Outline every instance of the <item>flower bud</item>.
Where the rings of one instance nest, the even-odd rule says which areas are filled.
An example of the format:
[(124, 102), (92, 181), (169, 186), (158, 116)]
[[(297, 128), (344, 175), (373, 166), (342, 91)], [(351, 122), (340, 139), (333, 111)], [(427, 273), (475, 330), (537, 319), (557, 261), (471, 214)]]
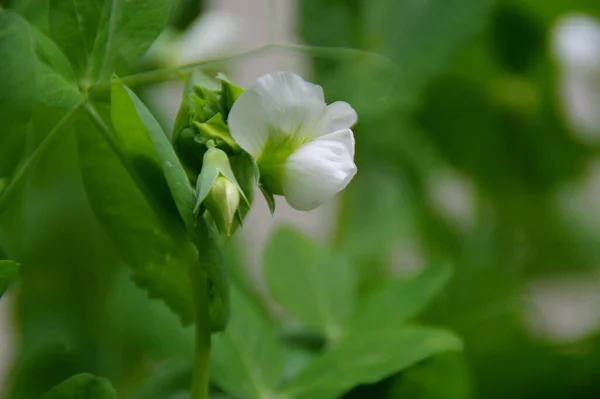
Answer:
[(231, 235), (231, 230), (240, 202), (240, 196), (239, 191), (235, 184), (231, 183), (228, 179), (220, 174), (215, 180), (209, 193), (204, 202), (206, 208), (210, 213), (219, 231), (229, 236)]
[(239, 215), (240, 198), (249, 206), (247, 199), (244, 192), (239, 185), (233, 172), (227, 154), (214, 146), (214, 142), (208, 141), (208, 148), (204, 156), (202, 171), (198, 177), (196, 185), (197, 195), (197, 200), (195, 210), (197, 217), (201, 217), (205, 209), (209, 213), (219, 232), (228, 236), (232, 233), (235, 217)]

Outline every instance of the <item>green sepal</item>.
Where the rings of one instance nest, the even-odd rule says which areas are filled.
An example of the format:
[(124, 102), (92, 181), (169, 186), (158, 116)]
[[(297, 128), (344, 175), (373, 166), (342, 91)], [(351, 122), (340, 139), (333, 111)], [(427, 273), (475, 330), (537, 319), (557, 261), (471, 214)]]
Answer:
[(221, 82), (221, 93), (222, 105), (225, 111), (225, 116), (226, 118), (234, 103), (237, 99), (244, 91), (244, 89), (232, 83), (223, 73), (219, 73), (215, 78)]
[(218, 148), (213, 147), (208, 149), (205, 154), (202, 171), (199, 176), (196, 184), (197, 196), (197, 200), (195, 208), (195, 212), (198, 212), (202, 203), (206, 198), (209, 193), (212, 186), (217, 177), (221, 174), (237, 187), (243, 200), (249, 205), (248, 199), (238, 183), (234, 173), (233, 172), (226, 153)]
[(266, 201), (270, 211), (271, 215), (274, 215), (275, 211), (275, 201), (274, 196), (272, 193), (265, 189), (265, 187), (261, 184), (260, 183), (259, 187)]
[(227, 126), (224, 121), (221, 113), (217, 113), (207, 121), (203, 123), (194, 120), (194, 124), (203, 138), (215, 140), (218, 143), (223, 142), (233, 150), (237, 152), (240, 148), (232, 137)]
[[(254, 197), (254, 188), (258, 183), (258, 178), (259, 174), (258, 167), (254, 158), (244, 151), (240, 151), (240, 152), (230, 157), (230, 164), (238, 182), (249, 202), (241, 202), (236, 217), (239, 226), (242, 226), (243, 220), (250, 209), (250, 205), (253, 201)], [(238, 227), (234, 225), (231, 231), (234, 231)]]
[[(240, 223), (239, 208), (250, 209), (250, 204), (243, 189), (241, 188), (231, 167), (227, 154), (223, 151), (215, 147), (210, 147), (213, 143), (209, 143), (209, 148), (206, 153), (204, 158), (202, 171), (198, 177), (196, 185), (197, 199), (194, 211), (197, 217), (201, 217), (205, 208), (211, 213), (216, 212), (219, 214), (211, 214), (213, 220), (217, 226), (219, 231), (228, 236), (238, 227), (234, 224), (234, 218)], [(235, 198), (235, 205), (236, 209), (233, 214), (228, 212), (232, 209), (224, 208), (216, 202), (233, 198), (231, 196), (225, 195), (228, 190), (221, 185), (217, 185), (221, 177), (234, 187), (243, 201), (238, 202), (238, 198)], [(214, 199), (209, 195), (216, 194), (219, 198)], [(219, 194), (213, 192), (213, 188), (219, 190)]]

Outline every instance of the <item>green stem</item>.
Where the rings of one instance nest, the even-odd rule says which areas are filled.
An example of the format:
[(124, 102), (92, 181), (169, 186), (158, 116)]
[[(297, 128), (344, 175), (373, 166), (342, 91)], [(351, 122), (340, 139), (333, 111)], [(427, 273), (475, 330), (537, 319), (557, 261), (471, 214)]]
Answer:
[(195, 299), (195, 355), (190, 395), (190, 399), (208, 399), (210, 360), (211, 336), (211, 326), (210, 322), (207, 277), (206, 273), (198, 264), (194, 264), (190, 271), (193, 292)]
[(188, 226), (188, 232), (198, 251), (198, 262), (192, 262), (190, 274), (194, 298), (195, 310), (195, 356), (190, 395), (190, 399), (208, 399), (211, 338), (213, 327), (210, 311), (210, 302), (208, 292), (209, 273), (217, 256), (220, 252), (219, 242), (212, 237), (210, 230), (203, 220), (199, 219), (194, 226)]
[[(317, 57), (332, 59), (350, 60), (360, 58), (374, 58), (396, 70), (399, 71), (398, 66), (388, 58), (379, 54), (359, 49), (340, 47), (301, 45), (281, 43), (269, 43), (262, 46), (240, 53), (212, 60), (206, 60), (192, 63), (175, 68), (158, 69), (121, 77), (121, 81), (129, 87), (133, 87), (145, 84), (154, 84), (174, 79), (183, 74), (184, 75), (192, 72), (200, 68), (210, 67), (236, 60), (245, 57), (255, 55), (267, 51), (279, 50), (305, 53)], [(107, 89), (108, 85), (106, 82), (96, 86), (91, 89), (92, 92), (102, 92)]]

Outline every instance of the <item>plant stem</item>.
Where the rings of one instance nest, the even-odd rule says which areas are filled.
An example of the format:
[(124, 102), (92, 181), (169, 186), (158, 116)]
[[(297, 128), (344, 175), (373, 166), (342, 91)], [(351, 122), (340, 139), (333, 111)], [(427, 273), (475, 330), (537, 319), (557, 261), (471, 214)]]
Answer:
[(211, 325), (209, 311), (209, 306), (207, 278), (206, 272), (196, 263), (192, 267), (190, 271), (193, 292), (195, 299), (195, 355), (190, 395), (190, 399), (208, 399), (210, 360), (211, 336)]

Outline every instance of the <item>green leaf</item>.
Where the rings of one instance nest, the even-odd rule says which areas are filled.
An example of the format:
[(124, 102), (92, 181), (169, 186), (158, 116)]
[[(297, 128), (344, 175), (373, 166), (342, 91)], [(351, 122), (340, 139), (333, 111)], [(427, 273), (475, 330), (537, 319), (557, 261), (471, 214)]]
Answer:
[(89, 67), (88, 60), (92, 52), (98, 28), (99, 20), (105, 0), (50, 0), (49, 21), (49, 28), (51, 36), (69, 58), (76, 72), (77, 76), (83, 78), (88, 77), (89, 73)]
[(213, 341), (213, 355), (211, 361), (211, 374), (213, 382), (227, 393), (241, 399), (266, 399), (274, 397), (273, 393), (276, 389), (282, 377), (282, 351), (274, 328), (253, 301), (245, 295), (234, 285), (231, 292), (232, 310), (232, 316), (228, 327), (223, 333), (216, 335)]
[[(194, 212), (196, 200), (196, 194), (189, 181), (187, 175), (170, 142), (160, 126), (147, 108), (131, 90), (118, 81), (113, 81), (111, 96), (112, 100), (125, 105), (135, 112), (125, 115), (141, 129), (145, 130), (152, 143), (155, 152), (160, 162), (164, 175), (177, 209), (186, 228), (189, 237), (196, 247), (202, 261), (200, 266), (207, 272), (210, 285), (210, 300), (212, 328), (219, 331), (225, 327), (228, 317), (229, 304), (227, 279), (220, 254), (213, 250), (216, 245), (216, 238), (206, 227), (204, 223), (196, 223)], [(121, 133), (129, 134), (128, 130)]]
[(452, 333), (441, 329), (411, 326), (407, 326), (400, 329), (371, 330), (363, 332), (343, 341), (340, 345), (318, 357), (284, 389), (285, 397), (296, 399), (332, 399), (340, 397), (352, 388), (361, 384), (372, 384), (412, 366), (417, 363), (440, 352), (456, 351), (462, 349), (461, 340)]
[(193, 319), (193, 306), (191, 285), (189, 279), (189, 266), (195, 262), (195, 252), (183, 229), (150, 203), (148, 197), (126, 167), (127, 160), (120, 157), (102, 134), (89, 119), (79, 116), (77, 130), (82, 174), (89, 201), (100, 222), (120, 249), (125, 261), (133, 271), (132, 277), (137, 284), (146, 289), (151, 297), (163, 299), (170, 309), (179, 315), (185, 325)]
[(321, 333), (333, 340), (339, 338), (343, 326), (352, 312), (355, 283), (353, 270), (345, 259), (329, 252), (323, 247), (318, 246), (307, 237), (296, 230), (289, 228), (280, 228), (274, 235), (266, 247), (264, 255), (265, 273), (271, 294), (284, 308), (304, 322), (307, 326)]
[(36, 57), (37, 89), (38, 93), (37, 100), (42, 103), (51, 107), (68, 108), (73, 109), (82, 101), (82, 96), (76, 81), (75, 75), (69, 61), (53, 41), (47, 37), (34, 26), (30, 25), (31, 34), (34, 40)]
[(107, 80), (114, 71), (118, 72), (124, 68), (128, 69), (148, 48), (161, 32), (169, 17), (170, 7), (170, 0), (105, 0), (93, 49), (91, 53), (91, 83)]
[(111, 84), (111, 106), (110, 110), (111, 118), (120, 150), (130, 165), (133, 173), (138, 177), (140, 182), (158, 206), (175, 220), (181, 220), (164, 172), (162, 163), (158, 156), (145, 124), (140, 118), (137, 108), (125, 87), (116, 79)]
[(36, 95), (35, 58), (32, 38), (26, 21), (13, 12), (0, 10), (0, 61), (0, 109), (0, 123), (2, 127), (0, 135), (0, 143), (10, 134), (14, 128), (24, 123), (30, 118)]
[(117, 397), (115, 390), (107, 379), (98, 377), (86, 373), (82, 373), (71, 377), (61, 383), (42, 396), (42, 399), (116, 399)]
[[(196, 200), (195, 193), (179, 160), (169, 140), (159, 124), (147, 108), (132, 91), (116, 79), (112, 82), (111, 95), (111, 100), (113, 104), (111, 108), (111, 115), (117, 131), (121, 131), (120, 135), (122, 139), (131, 133), (129, 129), (134, 129), (134, 134), (140, 139), (130, 144), (144, 143), (144, 148), (139, 150), (147, 157), (156, 159), (160, 164), (179, 213), (189, 231), (194, 229), (195, 219), (193, 212)], [(135, 151), (134, 147), (130, 148), (130, 152)], [(153, 158), (151, 152), (156, 154)], [(141, 137), (145, 134), (146, 139)]]
[(19, 270), (20, 266), (17, 262), (10, 260), (0, 260), (0, 299), (12, 282), (17, 277)]
[(53, 69), (45, 63), (37, 61), (36, 66), (38, 90), (38, 101), (49, 106), (72, 109), (77, 107), (80, 103), (82, 99), (81, 94), (76, 87)]
[(36, 83), (35, 56), (32, 38), (27, 22), (13, 12), (0, 10), (0, 127), (0, 178), (5, 178), (5, 186), (9, 182), (12, 175), (24, 154), (26, 135), (26, 125), (31, 117), (36, 97)]
[(387, 282), (378, 290), (362, 301), (352, 317), (347, 332), (354, 334), (358, 331), (365, 331), (393, 326), (398, 326), (415, 316), (428, 305), (447, 283), (452, 275), (452, 268), (448, 263), (441, 262), (432, 264), (417, 276), (409, 279), (399, 279)]

